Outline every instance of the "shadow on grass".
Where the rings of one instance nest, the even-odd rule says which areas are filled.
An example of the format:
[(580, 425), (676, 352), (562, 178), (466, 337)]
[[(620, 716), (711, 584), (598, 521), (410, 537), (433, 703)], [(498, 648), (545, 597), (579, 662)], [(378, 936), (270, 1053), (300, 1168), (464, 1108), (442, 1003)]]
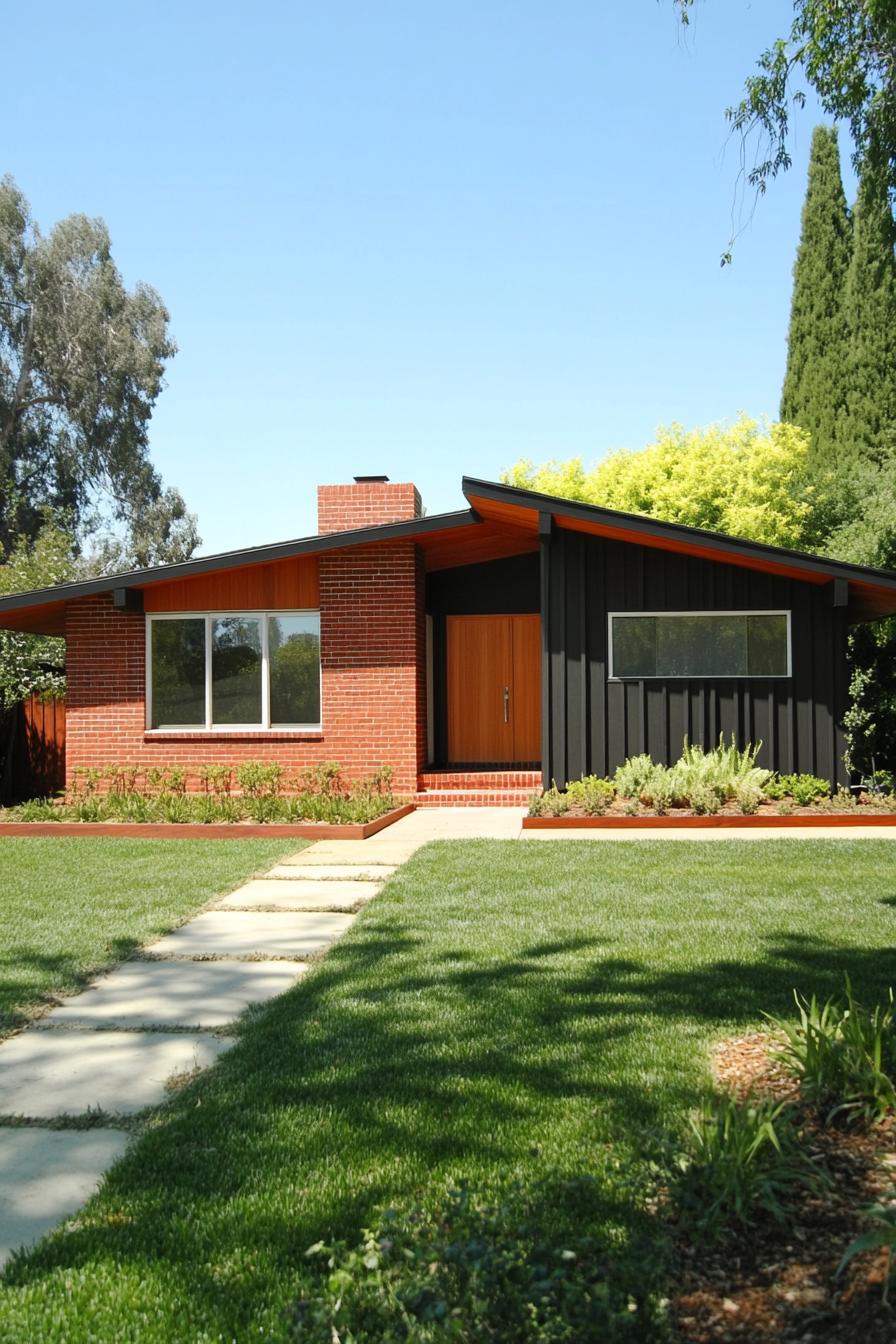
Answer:
[(58, 1235), (7, 1271), (6, 1285), (36, 1284), (49, 1271), (99, 1262), (158, 1278), (200, 1314), (209, 1332), (243, 1337), (265, 1300), (290, 1301), (321, 1268), (308, 1266), (304, 1251), (318, 1238), (357, 1237), (378, 1205), (415, 1200), (463, 1175), (488, 1182), (513, 1171), (597, 1174), (602, 1189), (588, 1233), (633, 1245), (649, 1227), (635, 1193), (641, 1136), (667, 1127), (674, 1116), (697, 1101), (706, 1084), (703, 1043), (718, 1029), (758, 1022), (763, 1011), (788, 1014), (794, 988), (824, 996), (841, 991), (845, 972), (868, 1003), (882, 997), (895, 974), (892, 948), (841, 945), (823, 936), (768, 930), (746, 958), (668, 967), (625, 951), (612, 936), (579, 934), (534, 941), (491, 956), (472, 932), (445, 945), (416, 925), (414, 904), (383, 897), (303, 983), (247, 1021), (242, 1039), (212, 1072), (178, 1098), (112, 1175), (104, 1192), (65, 1236)]
[(107, 943), (102, 959), (95, 965), (85, 968), (75, 956), (62, 953), (48, 953), (33, 947), (17, 945), (0, 952), (0, 1039), (23, 1025), (62, 997), (70, 995), (85, 987), (99, 975), (109, 971), (119, 963), (133, 957), (141, 947), (140, 939), (118, 938)]

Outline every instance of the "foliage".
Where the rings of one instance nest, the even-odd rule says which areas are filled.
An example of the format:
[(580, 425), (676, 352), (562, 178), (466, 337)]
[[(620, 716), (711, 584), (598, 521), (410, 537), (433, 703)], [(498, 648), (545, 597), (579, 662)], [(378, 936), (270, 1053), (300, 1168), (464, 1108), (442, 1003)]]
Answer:
[(642, 754), (628, 759), (615, 771), (614, 782), (617, 794), (622, 798), (640, 798), (648, 787), (657, 768), (649, 754)]
[(851, 256), (851, 226), (841, 176), (836, 130), (820, 125), (813, 134), (806, 199), (803, 207), (801, 236), (796, 258), (788, 340), (788, 356), (781, 401), (781, 420), (801, 426), (810, 436), (810, 462), (833, 464), (837, 427), (846, 409), (848, 371), (845, 357), (847, 330), (844, 309), (844, 289)]
[(161, 386), (165, 363), (176, 351), (167, 329), (168, 314), (158, 295), (143, 283), (128, 292), (112, 259), (109, 234), (103, 221), (73, 214), (42, 235), (19, 188), (8, 176), (0, 181), (0, 544), (8, 551), (39, 535), (48, 508), (67, 521), (74, 537), (109, 536), (94, 543), (96, 567), (103, 568), (112, 547), (118, 564), (140, 565), (188, 558), (198, 543), (194, 521), (177, 491), (166, 489), (147, 457), (148, 423)]
[(838, 1277), (855, 1256), (866, 1251), (884, 1248), (887, 1252), (888, 1273), (884, 1283), (882, 1298), (885, 1304), (888, 1300), (889, 1290), (896, 1278), (896, 1209), (896, 1191), (893, 1196), (861, 1211), (876, 1224), (872, 1229), (856, 1238), (847, 1249), (837, 1270)]
[[(62, 695), (64, 689), (64, 640), (2, 630), (0, 634), (0, 711), (34, 694)], [(51, 521), (45, 521), (33, 541), (21, 539), (0, 567), (0, 596), (65, 582), (72, 574), (71, 543), (65, 532)]]
[(853, 247), (845, 285), (843, 305), (848, 337), (847, 366), (847, 405), (837, 434), (845, 451), (858, 460), (881, 463), (892, 448), (896, 415), (896, 260), (894, 256), (896, 225), (885, 184), (871, 172), (862, 174), (853, 219)]
[[(805, 92), (792, 82), (800, 74), (816, 94), (826, 114), (849, 125), (855, 148), (853, 160), (857, 167), (878, 171), (893, 190), (896, 186), (896, 76), (892, 59), (896, 43), (896, 7), (891, 0), (795, 0), (791, 25), (787, 35), (774, 41), (757, 59), (758, 73), (746, 79), (743, 100), (726, 112), (733, 129), (742, 136), (744, 163), (747, 155), (746, 141), (756, 134), (761, 141), (752, 168), (746, 170), (749, 183), (763, 193), (769, 181), (792, 165), (789, 148), (791, 111), (805, 104)], [(696, 0), (674, 0), (683, 22), (687, 23)]]
[(743, 416), (733, 426), (717, 425), (689, 431), (677, 424), (659, 429), (655, 443), (640, 451), (616, 451), (586, 472), (581, 458), (549, 462), (538, 468), (525, 458), (502, 474), (502, 479), (513, 485), (597, 505), (789, 547), (799, 546), (812, 522), (813, 496), (807, 481), (808, 436), (796, 426), (778, 423), (764, 426)]
[(794, 1107), (789, 1103), (764, 1100), (742, 1103), (725, 1093), (714, 1096), (697, 1115), (690, 1117), (688, 1141), (670, 1170), (669, 1195), (676, 1217), (693, 1235), (711, 1240), (733, 1226), (753, 1226), (762, 1214), (783, 1222), (796, 1195), (807, 1189), (818, 1191), (823, 1178), (801, 1145)]
[(611, 781), (591, 775), (569, 783), (566, 792), (569, 804), (580, 806), (587, 815), (599, 816), (604, 814), (613, 801), (616, 791), (614, 785)]
[(738, 781), (734, 788), (734, 799), (743, 815), (751, 815), (755, 814), (764, 798), (763, 790), (757, 785), (748, 781)]
[(830, 796), (831, 788), (828, 781), (810, 774), (776, 774), (765, 783), (764, 790), (767, 797), (774, 800), (790, 797), (798, 807), (810, 805)]
[(795, 993), (799, 1021), (768, 1017), (773, 1029), (781, 1035), (782, 1042), (775, 1052), (782, 1065), (798, 1079), (802, 1100), (827, 1114), (828, 1123), (836, 1119), (866, 1123), (879, 1120), (896, 1108), (896, 1038), (894, 1001), (892, 988), (887, 1003), (867, 1011), (855, 998), (847, 975), (845, 995), (829, 997), (822, 1005), (814, 994), (809, 1000)]
[[(68, 792), (62, 800), (34, 800), (0, 813), (0, 821), (35, 821), (213, 823), (248, 821), (259, 823), (292, 823), (305, 820), (335, 823), (363, 823), (379, 817), (396, 806), (391, 787), (392, 771), (387, 765), (351, 786), (342, 782), (339, 765), (330, 761), (302, 772), (295, 780), (283, 781), (283, 767), (275, 762), (247, 761), (237, 767), (221, 764), (200, 766), (193, 775), (183, 766), (158, 766), (145, 769), (132, 765), (75, 768)], [(233, 778), (237, 782), (239, 794), (230, 793)], [(194, 782), (201, 791), (190, 791)], [(281, 785), (291, 790), (281, 794)]]
[(447, 1189), (439, 1200), (401, 1210), (387, 1209), (357, 1243), (314, 1244), (306, 1254), (328, 1268), (317, 1295), (300, 1300), (295, 1309), (293, 1338), (315, 1344), (330, 1344), (337, 1339), (356, 1344), (474, 1344), (512, 1340), (532, 1344), (590, 1339), (634, 1341), (652, 1337), (662, 1313), (636, 1249), (608, 1246), (606, 1238), (583, 1234), (581, 1228), (598, 1227), (604, 1196), (593, 1177), (544, 1178), (527, 1187), (517, 1179), (496, 1190), (462, 1184)]

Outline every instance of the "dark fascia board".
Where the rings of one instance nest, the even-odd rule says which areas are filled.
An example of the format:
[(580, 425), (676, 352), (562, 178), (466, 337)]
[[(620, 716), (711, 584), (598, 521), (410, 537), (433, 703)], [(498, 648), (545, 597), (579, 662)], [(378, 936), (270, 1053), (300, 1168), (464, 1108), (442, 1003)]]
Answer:
[(587, 522), (600, 523), (641, 533), (658, 541), (684, 541), (716, 552), (720, 551), (755, 560), (777, 561), (834, 579), (838, 578), (896, 590), (896, 572), (859, 566), (848, 562), (836, 561), (794, 550), (737, 538), (724, 534), (680, 524), (664, 523), (643, 515), (608, 509), (475, 478), (463, 477), (462, 487), (465, 497), (486, 499)]
[(191, 577), (210, 572), (270, 562), (302, 555), (312, 555), (390, 540), (409, 539), (438, 531), (460, 529), (480, 524), (481, 520), (472, 508), (449, 513), (298, 539), (270, 545), (227, 552), (174, 564), (68, 583), (0, 598), (0, 613), (110, 592), (117, 589), (142, 588), (156, 583)]

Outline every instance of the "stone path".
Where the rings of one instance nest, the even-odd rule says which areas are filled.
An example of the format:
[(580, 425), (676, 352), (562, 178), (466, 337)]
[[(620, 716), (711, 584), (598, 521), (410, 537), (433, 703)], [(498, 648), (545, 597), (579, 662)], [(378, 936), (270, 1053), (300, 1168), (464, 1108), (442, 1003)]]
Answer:
[[(127, 1145), (128, 1137), (114, 1122), (163, 1102), (172, 1085), (211, 1065), (233, 1042), (222, 1033), (248, 1005), (263, 1002), (288, 990), (307, 969), (307, 959), (325, 951), (417, 845), (403, 846), (401, 858), (381, 851), (359, 863), (353, 855), (313, 845), (221, 899), (180, 928), (144, 948), (140, 956), (121, 965), (0, 1046), (0, 1267), (18, 1247), (29, 1245), (80, 1207)], [(100, 1111), (103, 1124), (91, 1129), (48, 1129), (45, 1122), (82, 1119)]]

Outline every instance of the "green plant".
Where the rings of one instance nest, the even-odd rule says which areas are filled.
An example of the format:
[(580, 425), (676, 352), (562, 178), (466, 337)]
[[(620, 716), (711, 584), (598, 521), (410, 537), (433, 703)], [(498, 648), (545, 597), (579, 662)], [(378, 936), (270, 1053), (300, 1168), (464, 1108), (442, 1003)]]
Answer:
[(639, 799), (646, 790), (657, 767), (647, 753), (638, 756), (627, 758), (623, 765), (617, 768), (614, 778), (615, 789), (620, 798), (626, 799), (630, 798)]
[(28, 800), (14, 808), (9, 808), (5, 818), (11, 821), (34, 822), (65, 820), (63, 809), (48, 798)]
[(598, 1181), (585, 1176), (576, 1178), (545, 1178), (527, 1187), (517, 1180), (496, 1190), (460, 1184), (433, 1201), (403, 1210), (386, 1209), (355, 1244), (316, 1242), (305, 1255), (326, 1267), (316, 1292), (296, 1304), (291, 1338), (315, 1344), (344, 1340), (360, 1344), (447, 1344), (451, 1341), (513, 1341), (530, 1344), (591, 1339), (613, 1342), (654, 1338), (662, 1310), (656, 1297), (657, 1273), (644, 1274), (637, 1246), (617, 1246), (580, 1230), (600, 1227), (602, 1196)]
[(188, 822), (191, 817), (191, 801), (182, 793), (165, 793), (158, 796), (156, 803), (160, 817), (164, 821), (168, 823), (180, 824)]
[(717, 746), (707, 751), (698, 745), (692, 745), (685, 739), (680, 760), (674, 768), (681, 796), (687, 799), (696, 812), (694, 797), (695, 793), (703, 800), (707, 791), (713, 792), (720, 803), (734, 797), (737, 789), (749, 786), (762, 790), (770, 778), (771, 772), (755, 765), (763, 743), (747, 744), (742, 750), (737, 747), (733, 733), (727, 745), (721, 734)]
[(251, 820), (257, 823), (268, 824), (282, 820), (285, 811), (284, 800), (272, 795), (263, 795), (261, 796), (251, 796), (245, 800), (245, 810)]
[(882, 1248), (886, 1248), (888, 1272), (884, 1280), (882, 1299), (884, 1303), (888, 1303), (889, 1290), (896, 1276), (896, 1265), (893, 1254), (896, 1249), (896, 1192), (889, 1199), (865, 1208), (862, 1212), (876, 1224), (874, 1228), (856, 1238), (847, 1249), (837, 1269), (838, 1277), (855, 1256), (866, 1251)]
[(236, 778), (239, 789), (248, 798), (273, 798), (278, 795), (284, 769), (278, 762), (247, 761), (239, 765), (236, 771)]
[(695, 814), (699, 816), (716, 814), (720, 810), (721, 802), (718, 792), (707, 783), (699, 782), (691, 786), (689, 790), (689, 799), (690, 805)]
[(615, 788), (613, 782), (592, 775), (568, 783), (566, 793), (569, 804), (581, 807), (587, 815), (599, 816), (605, 814), (612, 802), (615, 795)]
[(198, 774), (199, 779), (207, 793), (218, 795), (229, 794), (232, 783), (232, 767), (221, 764), (207, 764), (200, 767)]
[(678, 801), (679, 793), (679, 787), (677, 777), (674, 769), (668, 769), (662, 766), (656, 766), (641, 795), (641, 801), (650, 806), (660, 815), (665, 814), (669, 808)]
[(844, 996), (832, 996), (820, 1005), (815, 995), (808, 1000), (794, 992), (799, 1017), (796, 1022), (769, 1016), (768, 1021), (782, 1040), (773, 1053), (786, 1070), (798, 1079), (802, 1099), (825, 1114), (828, 1124), (836, 1119), (867, 1123), (880, 1120), (896, 1107), (896, 1036), (894, 999), (892, 988), (887, 1003), (867, 1010), (855, 999), (848, 975)]
[(792, 802), (783, 799), (778, 805), (776, 809), (777, 814), (783, 816), (788, 816), (792, 815), (794, 811), (794, 807)]
[(741, 781), (736, 784), (734, 792), (734, 799), (743, 815), (752, 815), (756, 813), (763, 799), (762, 789), (752, 782), (746, 781)]
[(540, 810), (538, 815), (549, 817), (558, 817), (567, 813), (569, 808), (569, 799), (567, 794), (560, 791), (557, 787), (556, 782), (553, 782), (551, 788), (544, 791), (539, 801)]
[(791, 797), (797, 806), (806, 806), (814, 804), (830, 796), (831, 789), (828, 781), (810, 774), (793, 774), (777, 775), (765, 783), (764, 791), (767, 797), (773, 800)]
[(760, 1213), (782, 1221), (794, 1196), (803, 1189), (820, 1190), (825, 1180), (800, 1143), (796, 1109), (792, 1104), (767, 1100), (743, 1103), (724, 1093), (715, 1096), (690, 1120), (686, 1145), (673, 1161), (669, 1181), (670, 1201), (679, 1220), (695, 1234), (712, 1240), (733, 1224), (752, 1225)]

